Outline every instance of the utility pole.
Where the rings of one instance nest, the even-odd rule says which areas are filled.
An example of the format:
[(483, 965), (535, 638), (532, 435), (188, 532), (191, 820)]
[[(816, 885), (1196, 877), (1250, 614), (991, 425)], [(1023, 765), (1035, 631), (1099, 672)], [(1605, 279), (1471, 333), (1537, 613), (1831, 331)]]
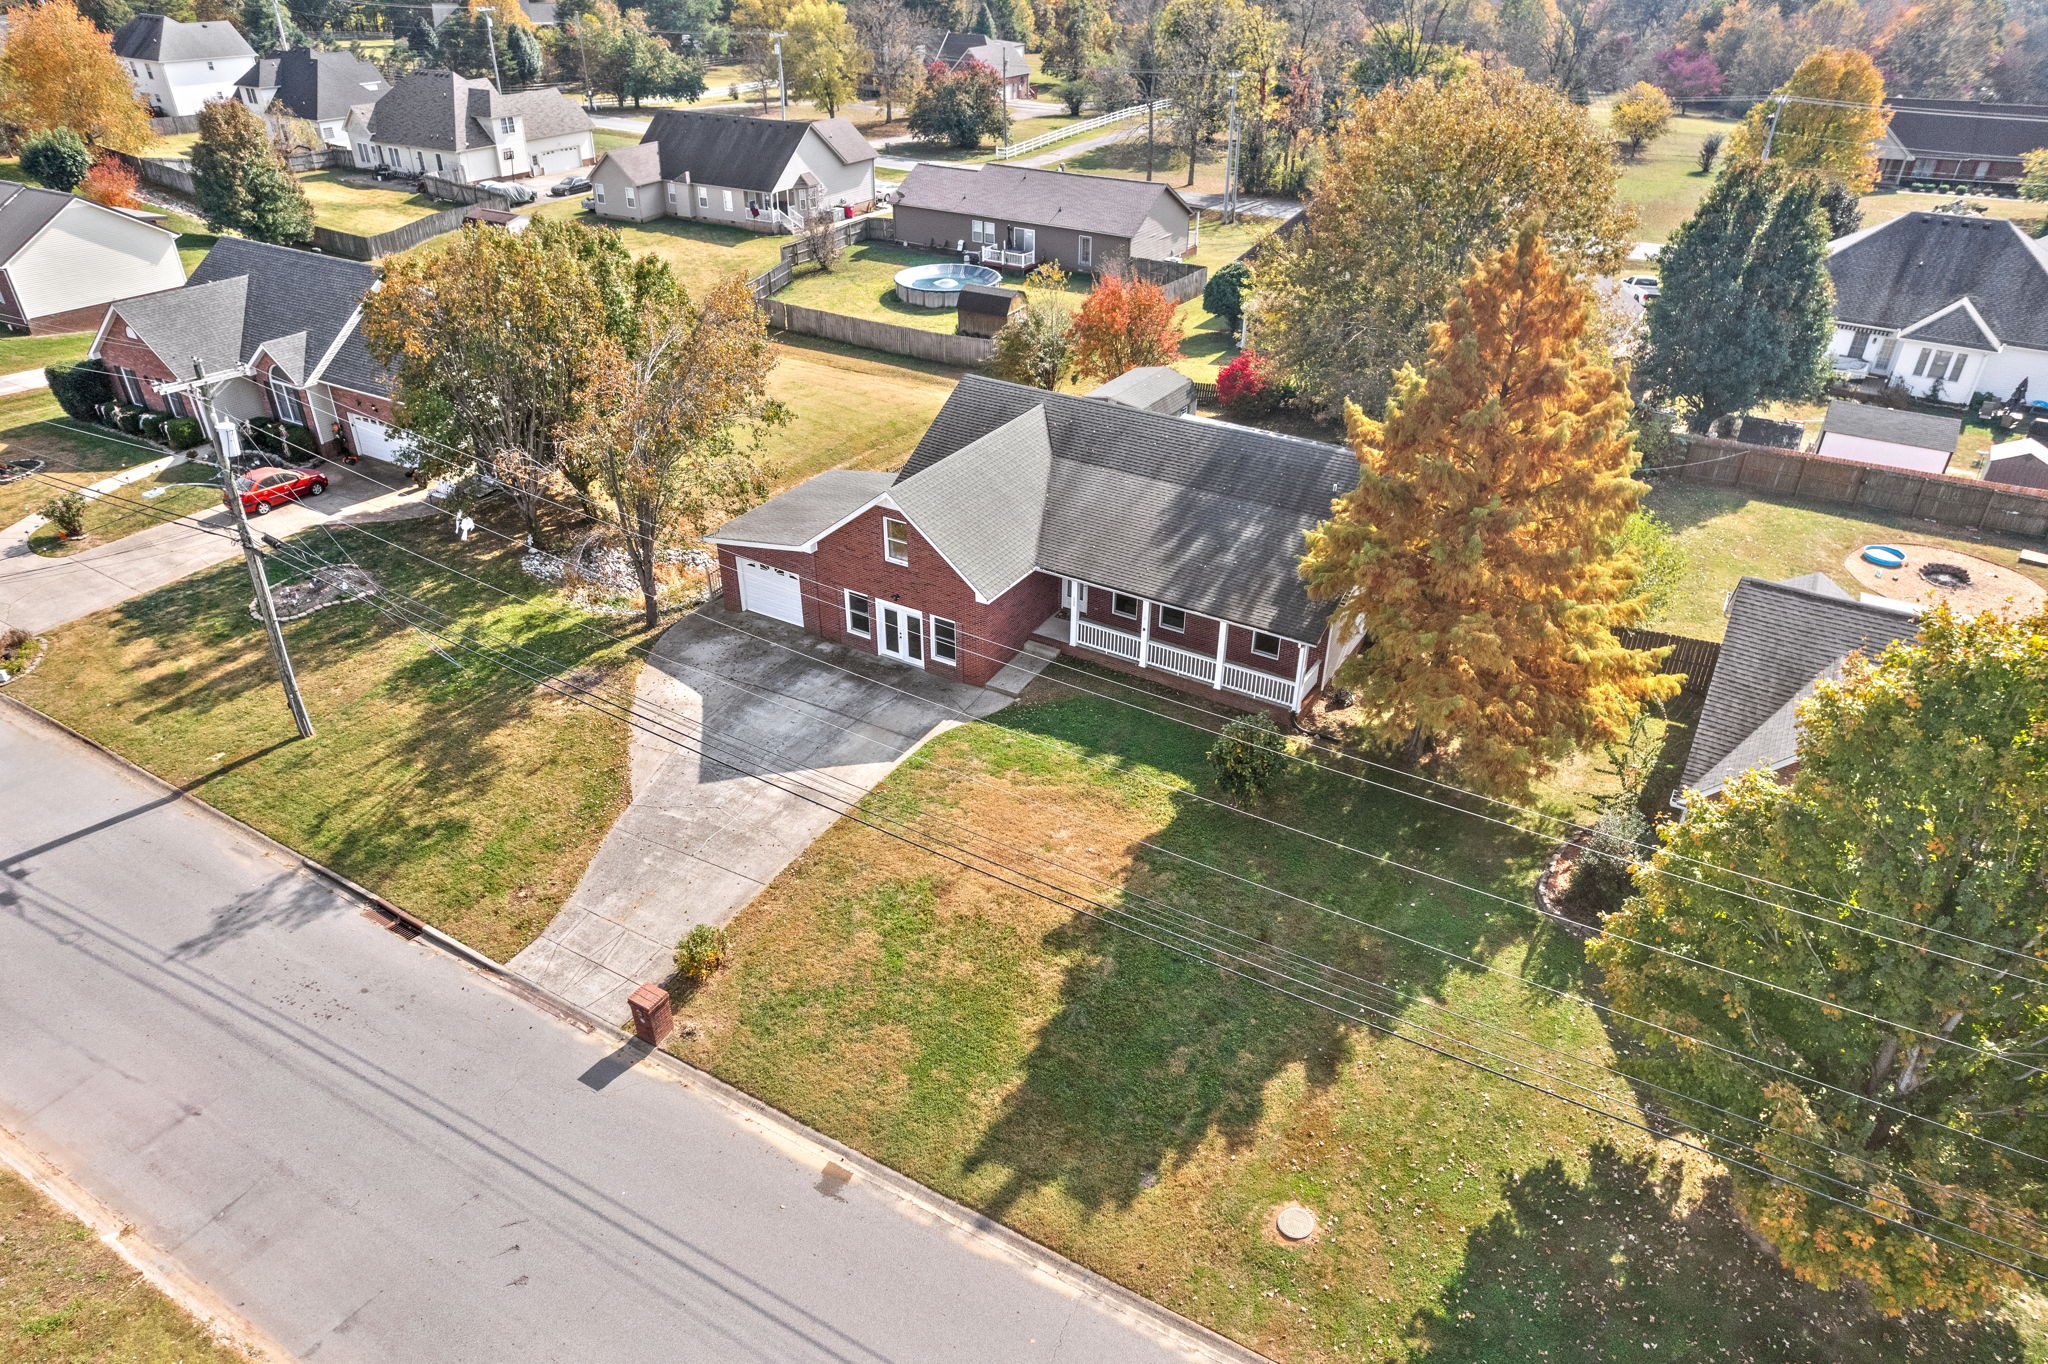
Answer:
[(788, 114), (788, 101), (784, 73), (782, 39), (787, 36), (786, 32), (774, 32), (770, 34), (773, 41), (777, 67), (777, 84), (780, 103), (780, 117), (786, 121)]
[(1760, 162), (1768, 162), (1772, 149), (1772, 145), (1779, 120), (1788, 98), (1785, 94), (1774, 95), (1774, 106), (1767, 132), (1766, 139), (1761, 151)]
[(494, 12), (494, 6), (480, 6), (477, 11), (482, 17), (486, 29), (487, 45), (490, 51), (494, 87), (502, 93), (503, 85), (495, 45), (495, 39), (491, 16)]
[(235, 480), (233, 464), (239, 452), (239, 430), (231, 420), (224, 422), (213, 400), (213, 386), (247, 374), (246, 367), (209, 377), (195, 357), (193, 381), (159, 386), (160, 393), (190, 392), (203, 415), (203, 423), (212, 437), (218, 459), (222, 490), (235, 524), (253, 586), (257, 610), (265, 628), (275, 668), (285, 692), (287, 703), (301, 738), (312, 738), (315, 730), (303, 700), (270, 593), (263, 558), (252, 535)]
[(1237, 214), (1237, 182), (1240, 150), (1239, 83), (1245, 73), (1235, 71), (1228, 74), (1229, 92), (1226, 151), (1226, 163), (1224, 171), (1224, 202), (1221, 216), (1224, 223), (1235, 223)]
[(1147, 129), (1145, 167), (1145, 178), (1148, 182), (1152, 180), (1154, 175), (1155, 125), (1156, 100), (1154, 96), (1153, 75), (1147, 72), (1143, 88), (1143, 96), (1146, 101), (1146, 125)]
[(277, 30), (279, 51), (283, 52), (289, 45), (282, 11), (281, 0), (272, 0), (273, 15)]

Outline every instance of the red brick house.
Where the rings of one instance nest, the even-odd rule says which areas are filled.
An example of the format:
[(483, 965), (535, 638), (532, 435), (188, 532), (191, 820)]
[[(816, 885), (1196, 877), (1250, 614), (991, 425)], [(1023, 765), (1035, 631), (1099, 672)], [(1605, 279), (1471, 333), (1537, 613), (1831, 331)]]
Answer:
[(1354, 644), (1332, 638), (1330, 604), (1309, 601), (1296, 572), (1305, 532), (1327, 517), (1332, 497), (1356, 482), (1356, 462), (1343, 447), (1133, 406), (1111, 397), (1064, 395), (971, 375), (957, 387), (903, 469), (896, 473), (828, 471), (716, 530), (726, 606), (795, 624), (827, 639), (981, 686), (1032, 642), (1226, 703), (1296, 715)]
[(374, 266), (301, 250), (223, 236), (182, 287), (118, 300), (109, 307), (89, 354), (105, 363), (121, 398), (156, 409), (204, 418), (185, 397), (160, 395), (155, 384), (192, 377), (196, 363), (212, 375), (241, 369), (244, 373), (217, 391), (216, 403), (225, 414), (242, 419), (273, 417), (312, 429), (324, 454), (350, 453), (407, 462), (401, 438), (389, 428), (391, 382), (367, 351), (361, 336), (361, 301), (377, 280)]

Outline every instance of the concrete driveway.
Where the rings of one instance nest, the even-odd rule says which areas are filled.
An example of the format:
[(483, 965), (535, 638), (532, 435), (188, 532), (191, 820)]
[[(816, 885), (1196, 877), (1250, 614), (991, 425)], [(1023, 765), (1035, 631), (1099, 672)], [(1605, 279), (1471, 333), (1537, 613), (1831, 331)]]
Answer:
[[(233, 529), (229, 512), (223, 507), (176, 522), (158, 525), (63, 558), (39, 557), (28, 548), (26, 532), (0, 534), (0, 624), (38, 633), (119, 604), (240, 554), (234, 539), (213, 532)], [(254, 523), (265, 533), (280, 537), (331, 521), (395, 519), (428, 514), (424, 492), (410, 489), (394, 493), (379, 484), (405, 485), (404, 473), (378, 464), (370, 480), (337, 463), (322, 465), (330, 480), (329, 491), (321, 497), (281, 507)]]
[(637, 684), (636, 708), (646, 725), (673, 724), (693, 742), (700, 731), (710, 734), (722, 761), (708, 761), (640, 728), (631, 735), (632, 797), (568, 901), (542, 935), (514, 958), (511, 967), (549, 990), (607, 1017), (626, 1018), (625, 999), (638, 984), (670, 975), (674, 945), (694, 924), (727, 922), (836, 819), (835, 813), (783, 788), (810, 788), (847, 801), (865, 793), (923, 740), (963, 717), (990, 714), (1011, 699), (817, 639), (787, 625), (712, 604), (678, 622), (659, 638)]

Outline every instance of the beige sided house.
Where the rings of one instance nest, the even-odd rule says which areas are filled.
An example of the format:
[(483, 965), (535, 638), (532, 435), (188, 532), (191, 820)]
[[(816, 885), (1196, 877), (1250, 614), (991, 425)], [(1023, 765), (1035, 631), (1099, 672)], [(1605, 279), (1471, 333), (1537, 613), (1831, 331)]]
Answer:
[(656, 113), (640, 144), (606, 153), (592, 173), (592, 208), (599, 217), (633, 222), (668, 217), (716, 222), (769, 233), (794, 231), (813, 207), (848, 213), (863, 212), (875, 202), (875, 150), (849, 121), (839, 117), (808, 122), (759, 119), (743, 115), (670, 110)]
[(921, 162), (903, 182), (895, 203), (895, 237), (902, 245), (975, 255), (983, 264), (1025, 270), (1050, 259), (1071, 270), (1093, 271), (1105, 263), (1133, 260), (1178, 260), (1194, 251), (1199, 241), (1197, 212), (1173, 187), (1160, 183), (993, 164), (975, 167)]
[(131, 215), (70, 195), (14, 183), (0, 183), (0, 324), (39, 333), (91, 330), (98, 326), (110, 302), (139, 293), (177, 287), (186, 278), (174, 233)]

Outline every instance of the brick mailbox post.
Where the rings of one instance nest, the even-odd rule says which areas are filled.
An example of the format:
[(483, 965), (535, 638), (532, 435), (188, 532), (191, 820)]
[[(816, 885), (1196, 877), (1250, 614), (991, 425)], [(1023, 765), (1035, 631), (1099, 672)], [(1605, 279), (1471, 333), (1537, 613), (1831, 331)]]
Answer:
[(658, 985), (649, 983), (639, 986), (628, 999), (634, 1030), (637, 1038), (651, 1046), (660, 1046), (673, 1029), (672, 1009), (667, 991)]

